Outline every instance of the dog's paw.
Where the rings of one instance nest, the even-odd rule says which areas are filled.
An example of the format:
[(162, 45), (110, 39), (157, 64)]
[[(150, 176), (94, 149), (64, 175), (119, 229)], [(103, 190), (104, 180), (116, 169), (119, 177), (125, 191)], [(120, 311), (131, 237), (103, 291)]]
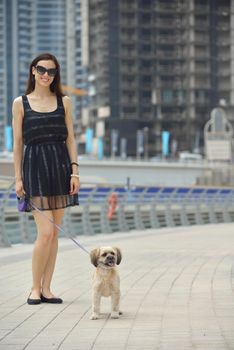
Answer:
[(119, 312), (118, 311), (116, 312), (117, 311), (112, 311), (111, 314), (111, 318), (114, 319), (118, 319), (119, 317)]
[(91, 315), (93, 316), (90, 317), (91, 320), (96, 320), (100, 317), (97, 316), (99, 315), (95, 313)]

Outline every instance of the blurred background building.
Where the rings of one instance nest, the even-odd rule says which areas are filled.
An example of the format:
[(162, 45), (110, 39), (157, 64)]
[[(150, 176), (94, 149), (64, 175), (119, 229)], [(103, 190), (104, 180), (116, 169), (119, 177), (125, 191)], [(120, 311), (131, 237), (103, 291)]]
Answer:
[[(0, 150), (5, 149), (6, 139), (4, 142), (4, 125), (11, 126), (12, 114), (11, 110), (13, 99), (18, 96), (24, 94), (28, 75), (29, 66), (33, 58), (39, 54), (45, 52), (50, 52), (58, 58), (61, 66), (61, 76), (63, 84), (74, 88), (78, 86), (82, 87), (83, 81), (84, 68), (81, 63), (81, 7), (80, 0), (64, 1), (66, 0), (0, 0), (0, 77), (1, 81), (0, 94), (0, 125), (2, 126), (0, 130)], [(71, 93), (74, 109), (75, 123), (77, 126), (77, 118), (79, 117), (81, 108), (81, 99), (75, 95)]]
[(90, 124), (94, 127), (93, 123), (98, 126), (103, 123), (106, 152), (110, 154), (111, 130), (117, 129), (120, 143), (122, 137), (127, 138), (127, 147), (129, 154), (135, 154), (136, 150), (137, 130), (143, 130), (147, 127), (149, 144), (149, 154), (153, 155), (161, 152), (161, 135), (163, 131), (169, 131), (171, 141), (176, 140), (179, 150), (199, 151), (203, 143), (203, 128), (212, 108), (218, 105), (221, 99), (230, 109), (234, 106), (233, 61), (233, 25), (233, 1), (229, 0), (123, 0), (117, 1), (99, 0), (89, 0), (90, 47), (89, 45), (90, 70), (95, 76), (96, 95), (90, 108)]
[[(139, 156), (155, 156), (163, 151), (164, 155), (175, 154), (179, 151), (203, 152), (203, 130), (212, 109), (221, 103), (225, 109), (231, 123), (233, 123), (234, 89), (234, 0), (45, 0), (0, 0), (0, 78), (2, 83), (0, 87), (0, 121), (2, 126), (11, 125), (11, 106), (13, 98), (24, 93), (29, 64), (32, 58), (39, 53), (49, 51), (56, 55), (61, 63), (63, 85), (87, 90), (87, 96), (83, 97), (71, 94), (73, 101), (75, 126), (80, 152), (102, 153), (106, 155)], [(0, 148), (4, 148), (4, 127), (1, 128)], [(87, 142), (92, 143), (93, 147), (87, 148)]]

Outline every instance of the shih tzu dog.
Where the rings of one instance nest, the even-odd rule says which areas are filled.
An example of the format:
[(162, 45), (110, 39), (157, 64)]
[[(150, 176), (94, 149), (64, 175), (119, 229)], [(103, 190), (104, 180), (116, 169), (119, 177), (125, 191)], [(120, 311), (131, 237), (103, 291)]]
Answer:
[(120, 297), (120, 280), (116, 265), (119, 265), (122, 259), (122, 255), (120, 249), (115, 247), (102, 247), (91, 250), (90, 257), (92, 263), (96, 268), (94, 273), (92, 290), (93, 294), (92, 301), (92, 314), (91, 319), (95, 320), (99, 318), (100, 311), (101, 296), (107, 297), (111, 297), (111, 318), (118, 318), (121, 313), (119, 309)]

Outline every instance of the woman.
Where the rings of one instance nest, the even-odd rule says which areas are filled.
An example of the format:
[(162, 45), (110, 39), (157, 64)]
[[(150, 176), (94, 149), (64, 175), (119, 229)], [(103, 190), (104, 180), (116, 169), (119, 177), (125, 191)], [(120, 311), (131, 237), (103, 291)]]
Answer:
[[(26, 211), (32, 211), (37, 229), (37, 236), (32, 257), (32, 289), (27, 301), (31, 306), (42, 302), (53, 303), (62, 303), (62, 299), (55, 296), (51, 290), (51, 282), (55, 265), (58, 247), (58, 230), (50, 221), (60, 226), (64, 213), (64, 207), (78, 205), (79, 177), (79, 171), (77, 161), (77, 152), (73, 128), (71, 103), (69, 97), (63, 95), (60, 84), (60, 66), (55, 56), (46, 53), (40, 55), (33, 60), (30, 66), (26, 94), (15, 99), (13, 103), (13, 119), (15, 180), (16, 182), (15, 189), (18, 197), (26, 196), (28, 204)], [(43, 211), (43, 214), (33, 208), (32, 205)]]

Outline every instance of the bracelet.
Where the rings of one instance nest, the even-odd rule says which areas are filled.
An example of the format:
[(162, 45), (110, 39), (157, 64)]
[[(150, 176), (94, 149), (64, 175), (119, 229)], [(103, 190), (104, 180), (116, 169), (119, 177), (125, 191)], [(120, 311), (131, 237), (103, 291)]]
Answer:
[(69, 176), (73, 177), (80, 178), (80, 175), (76, 174), (72, 174)]
[(77, 165), (75, 166), (79, 167), (79, 164), (75, 162), (73, 162), (72, 161), (71, 166), (73, 165)]

